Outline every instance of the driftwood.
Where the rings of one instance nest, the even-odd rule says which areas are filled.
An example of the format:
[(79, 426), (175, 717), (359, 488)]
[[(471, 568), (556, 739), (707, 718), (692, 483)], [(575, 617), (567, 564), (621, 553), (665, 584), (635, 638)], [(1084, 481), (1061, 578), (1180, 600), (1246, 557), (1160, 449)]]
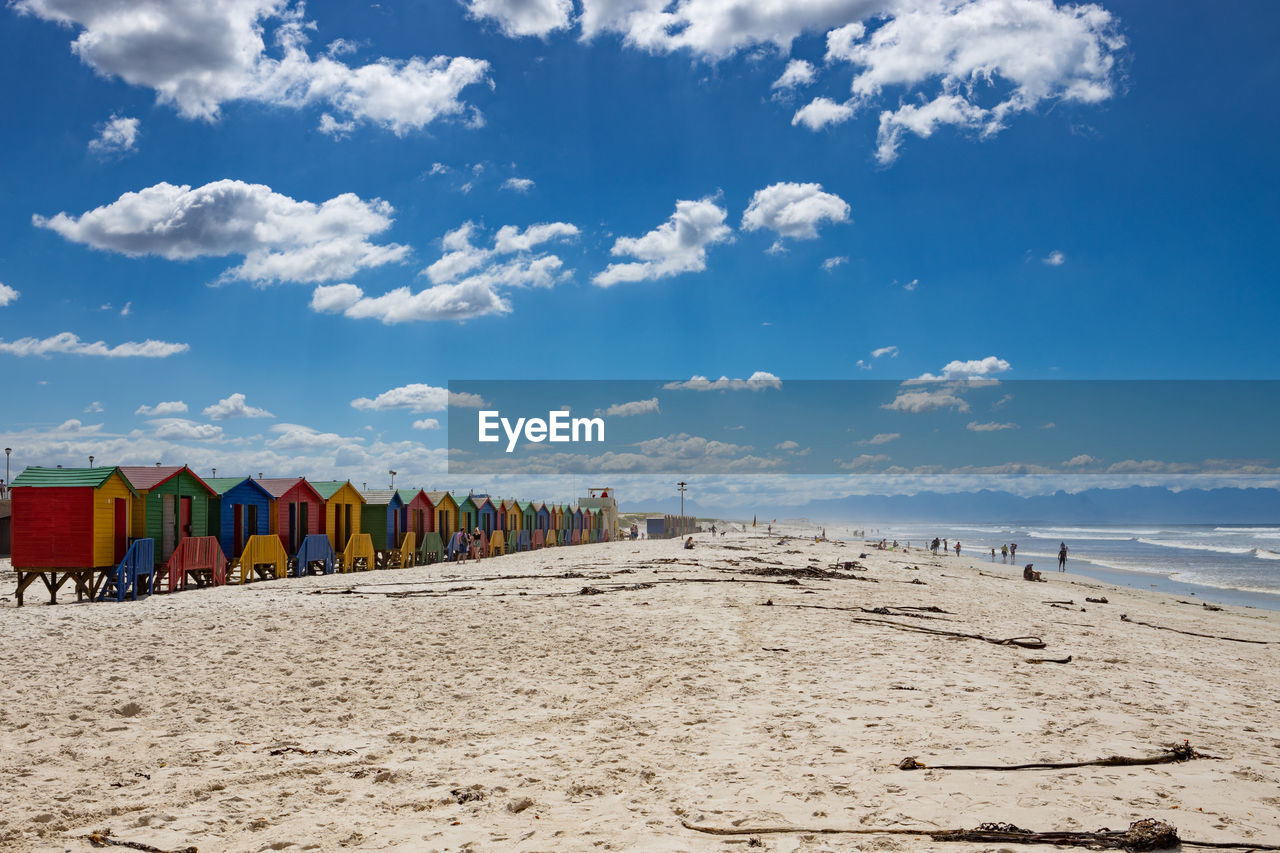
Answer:
[(918, 761), (913, 757), (904, 758), (897, 766), (902, 770), (930, 769), (937, 770), (977, 770), (1010, 771), (1053, 769), (1069, 769), (1090, 766), (1137, 766), (1184, 762), (1195, 759), (1207, 759), (1220, 760), (1220, 757), (1201, 753), (1184, 741), (1153, 756), (1110, 756), (1098, 759), (1072, 762), (1034, 763), (1011, 765), (928, 765)]
[(194, 846), (189, 846), (172, 850), (166, 850), (145, 843), (122, 840), (114, 838), (110, 829), (105, 829), (85, 836), (86, 840), (94, 847), (120, 847), (144, 851), (148, 853), (198, 853), (198, 848)]
[(1069, 655), (1063, 658), (1029, 658), (1025, 659), (1025, 663), (1036, 664), (1047, 663), (1066, 664), (1071, 663), (1073, 659), (1073, 655)]
[[(979, 640), (995, 645), (1015, 646), (1026, 649), (1036, 650), (1045, 648), (1046, 644), (1041, 638), (1034, 636), (1019, 636), (1005, 639), (987, 637), (981, 634), (957, 632), (875, 618), (850, 616), (851, 621), (869, 624), (883, 625), (900, 630), (963, 639)], [(773, 605), (770, 600), (770, 606), (848, 611), (854, 608), (847, 608), (823, 605), (787, 604)]]
[(1182, 630), (1131, 619), (1126, 614), (1122, 614), (1120, 618), (1125, 622), (1187, 635), (1205, 638), (1217, 639), (1235, 642), (1253, 644), (1274, 644), (1279, 641), (1274, 641), (1238, 638)]
[(1263, 851), (1280, 851), (1280, 845), (1243, 842), (1206, 842), (1181, 839), (1172, 825), (1153, 819), (1142, 819), (1131, 823), (1126, 830), (1114, 831), (1104, 828), (1094, 832), (1036, 832), (1005, 823), (983, 823), (973, 829), (844, 828), (783, 826), (773, 825), (726, 827), (699, 825), (682, 820), (682, 824), (686, 829), (712, 835), (727, 836), (778, 834), (832, 835), (906, 835), (926, 837), (939, 842), (1000, 842), (1016, 844), (1038, 844), (1081, 847), (1093, 850), (1149, 851), (1173, 849), (1178, 846)]

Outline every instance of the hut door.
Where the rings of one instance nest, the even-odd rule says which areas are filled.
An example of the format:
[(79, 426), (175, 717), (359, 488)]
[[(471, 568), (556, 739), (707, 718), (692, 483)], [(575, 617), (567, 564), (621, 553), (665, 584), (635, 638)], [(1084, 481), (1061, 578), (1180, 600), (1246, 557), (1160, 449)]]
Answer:
[(258, 509), (257, 505), (246, 505), (246, 526), (248, 531), (248, 535), (252, 536), (260, 533), (258, 521)]
[(174, 548), (175, 534), (175, 503), (176, 499), (174, 495), (161, 495), (162, 516), (161, 523), (161, 562), (167, 562)]
[(297, 524), (298, 504), (291, 502), (288, 506), (289, 515), (287, 539), (288, 548), (290, 553), (296, 553), (299, 546), (297, 534)]
[(344, 504), (344, 520), (343, 531), (345, 537), (343, 541), (343, 549), (345, 550), (347, 541), (353, 533), (352, 528), (352, 504)]
[(242, 512), (242, 505), (236, 504), (231, 507), (233, 522), (233, 540), (234, 552), (233, 557), (237, 557), (242, 553), (244, 544), (244, 528)]
[(308, 504), (305, 502), (298, 504), (299, 512), (299, 533), (294, 545), (295, 552), (300, 547), (302, 538), (310, 533), (308, 519), (309, 514), (308, 509)]
[(114, 562), (118, 563), (123, 560), (128, 548), (127, 537), (127, 500), (118, 498), (113, 500), (114, 546)]
[(181, 497), (179, 500), (179, 529), (177, 539), (179, 541), (192, 535), (192, 497)]

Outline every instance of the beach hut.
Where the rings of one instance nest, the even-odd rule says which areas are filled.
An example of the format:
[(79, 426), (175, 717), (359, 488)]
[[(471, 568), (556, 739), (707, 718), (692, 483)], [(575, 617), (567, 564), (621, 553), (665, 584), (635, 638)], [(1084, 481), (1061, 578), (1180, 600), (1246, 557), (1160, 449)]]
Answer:
[(451, 494), (444, 491), (427, 492), (428, 498), (433, 507), (436, 521), (434, 532), (438, 533), (442, 540), (446, 545), (450, 540), (451, 535), (459, 529), (458, 504)]
[(42, 579), (54, 604), (58, 590), (70, 579), (75, 581), (78, 600), (93, 598), (103, 578), (99, 573), (113, 569), (124, 560), (129, 549), (131, 505), (139, 499), (136, 492), (117, 467), (73, 469), (27, 467), (11, 484), (11, 563), (17, 575), (16, 603), (22, 607), (24, 592), (37, 578)]
[(351, 538), (362, 531), (361, 518), (365, 500), (358, 490), (348, 481), (323, 481), (310, 483), (325, 501), (324, 525), (322, 529), (328, 536), (335, 553), (343, 552)]
[(517, 502), (520, 508), (521, 526), (522, 530), (530, 533), (538, 527), (536, 505), (531, 501)]
[(536, 521), (535, 525), (536, 529), (543, 531), (545, 540), (546, 533), (552, 529), (552, 510), (546, 503), (539, 503), (536, 507)]
[(297, 555), (306, 537), (324, 533), (325, 500), (315, 488), (303, 478), (270, 478), (255, 481), (273, 497), (269, 513), (269, 532), (277, 534), (288, 554)]
[(522, 529), (522, 514), (519, 502), (509, 499), (501, 502), (502, 528), (509, 543), (513, 548), (516, 533)]
[(375, 551), (384, 551), (396, 548), (399, 544), (399, 539), (403, 526), (404, 503), (397, 492), (389, 489), (370, 489), (362, 492), (365, 504), (361, 512), (360, 531), (370, 534)]
[(167, 562), (180, 541), (186, 537), (207, 535), (209, 501), (218, 495), (186, 465), (180, 466), (124, 466), (119, 469), (140, 498), (132, 503), (130, 525), (132, 538), (149, 538), (154, 540), (155, 558), (159, 563)]
[(209, 502), (207, 535), (217, 538), (222, 551), (227, 559), (235, 560), (240, 556), (249, 537), (270, 534), (270, 511), (273, 498), (271, 493), (255, 481), (247, 477), (211, 478), (204, 481), (216, 494)]
[(492, 534), (494, 530), (500, 529), (498, 522), (498, 512), (497, 507), (491, 499), (484, 495), (472, 497), (477, 509), (477, 524), (486, 535)]
[(416, 490), (402, 490), (398, 492), (405, 508), (405, 523), (404, 528), (401, 532), (414, 532), (417, 543), (422, 543), (426, 534), (435, 531), (435, 521), (432, 502), (426, 492), (420, 489)]
[(457, 501), (459, 530), (464, 530), (469, 533), (473, 532), (478, 523), (478, 505), (474, 496), (470, 495)]

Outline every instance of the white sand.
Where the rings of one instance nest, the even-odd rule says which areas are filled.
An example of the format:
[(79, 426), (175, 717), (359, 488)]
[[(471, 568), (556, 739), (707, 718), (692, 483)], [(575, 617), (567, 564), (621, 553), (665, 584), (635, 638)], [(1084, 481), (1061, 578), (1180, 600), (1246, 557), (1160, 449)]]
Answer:
[[(0, 850), (87, 851), (86, 833), (101, 829), (166, 849), (195, 844), (201, 852), (272, 850), (742, 850), (750, 840), (692, 833), (679, 821), (848, 827), (965, 827), (1002, 820), (1038, 830), (1121, 828), (1140, 816), (1168, 820), (1187, 838), (1280, 842), (1280, 648), (1185, 636), (1120, 621), (1120, 616), (1210, 634), (1280, 641), (1278, 614), (1229, 607), (1215, 613), (1153, 593), (1109, 587), (1071, 575), (1046, 574), (1048, 584), (1023, 583), (1008, 566), (941, 558), (873, 552), (859, 572), (880, 581), (804, 580), (797, 586), (750, 583), (670, 583), (594, 596), (548, 594), (667, 578), (730, 578), (711, 567), (822, 566), (858, 557), (861, 546), (798, 542), (782, 547), (761, 535), (730, 535), (686, 553), (674, 540), (561, 548), (468, 564), (283, 581), (160, 596), (139, 603), (43, 606), (34, 587), (25, 608), (15, 609), (9, 575), (0, 620)], [(895, 765), (907, 755), (932, 763), (1015, 763), (1150, 754), (1182, 739), (1227, 759), (1158, 766), (1022, 772), (900, 771)], [(1049, 644), (1041, 653), (852, 622), (855, 613), (788, 606), (936, 605), (951, 612), (938, 622), (890, 616), (894, 621), (999, 637), (1038, 635)], [(923, 838), (763, 835), (767, 850), (997, 850), (1011, 846), (932, 843)], [(355, 586), (366, 593), (432, 589), (438, 596), (318, 595)], [(1027, 658), (1068, 656), (1072, 664), (1027, 664)], [(540, 577), (483, 582), (475, 578), (528, 574)], [(1053, 598), (1076, 602), (1065, 610), (1040, 603)], [(570, 570), (609, 578), (558, 578)]]

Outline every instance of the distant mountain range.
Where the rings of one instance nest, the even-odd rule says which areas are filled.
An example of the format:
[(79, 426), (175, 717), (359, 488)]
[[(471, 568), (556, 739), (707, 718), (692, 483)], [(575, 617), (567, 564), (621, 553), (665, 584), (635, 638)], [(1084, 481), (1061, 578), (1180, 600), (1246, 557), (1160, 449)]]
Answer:
[[(1123, 489), (1092, 489), (1075, 493), (1059, 492), (1041, 496), (1023, 497), (994, 490), (960, 493), (923, 493), (907, 496), (852, 496), (836, 499), (814, 500), (804, 505), (780, 505), (762, 500), (760, 507), (744, 513), (773, 518), (803, 517), (822, 522), (905, 521), (986, 522), (1120, 523), (1137, 522), (1197, 523), (1280, 524), (1280, 490), (1227, 488), (1173, 491), (1160, 487), (1132, 487)], [(743, 518), (744, 510), (727, 511), (686, 499), (686, 513), (704, 516)], [(623, 506), (623, 511), (679, 512), (679, 498), (632, 507)]]

